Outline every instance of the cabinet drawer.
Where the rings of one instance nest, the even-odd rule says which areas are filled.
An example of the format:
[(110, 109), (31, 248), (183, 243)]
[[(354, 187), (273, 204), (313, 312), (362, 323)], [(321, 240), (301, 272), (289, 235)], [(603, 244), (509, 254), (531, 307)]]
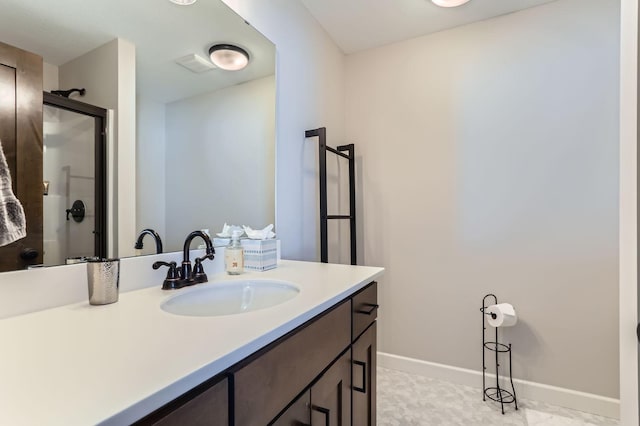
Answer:
[(195, 392), (189, 392), (176, 400), (136, 423), (138, 425), (169, 426), (174, 426), (191, 425), (196, 426), (200, 425), (205, 426), (229, 426), (229, 420), (228, 414), (229, 408), (228, 380), (225, 378), (197, 395), (191, 395)]
[(378, 306), (377, 301), (377, 282), (372, 282), (371, 284), (356, 294), (352, 298), (352, 314), (353, 318), (352, 325), (352, 341), (356, 340), (360, 334), (362, 334), (377, 317), (377, 310)]
[(301, 329), (284, 338), (248, 364), (233, 373), (234, 385), (234, 411), (235, 425), (240, 426), (266, 425), (323, 371), (350, 343), (350, 321), (351, 311), (349, 299)]

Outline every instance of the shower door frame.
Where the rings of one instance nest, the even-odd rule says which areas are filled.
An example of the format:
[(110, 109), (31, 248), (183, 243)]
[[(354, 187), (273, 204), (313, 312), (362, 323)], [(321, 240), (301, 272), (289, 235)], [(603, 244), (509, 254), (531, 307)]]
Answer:
[(57, 108), (88, 116), (93, 117), (95, 121), (95, 134), (94, 138), (95, 142), (94, 156), (95, 165), (94, 169), (95, 181), (95, 225), (93, 233), (94, 235), (94, 255), (103, 258), (107, 257), (107, 166), (106, 162), (107, 156), (106, 128), (107, 122), (107, 110), (90, 104), (45, 92), (43, 92), (43, 104)]

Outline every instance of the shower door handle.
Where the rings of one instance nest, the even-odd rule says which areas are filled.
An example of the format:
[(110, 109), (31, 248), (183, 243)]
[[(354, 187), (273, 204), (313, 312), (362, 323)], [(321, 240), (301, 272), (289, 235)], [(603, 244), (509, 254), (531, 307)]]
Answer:
[(24, 248), (20, 253), (20, 258), (26, 261), (30, 261), (35, 259), (37, 258), (39, 254), (38, 250), (31, 248)]

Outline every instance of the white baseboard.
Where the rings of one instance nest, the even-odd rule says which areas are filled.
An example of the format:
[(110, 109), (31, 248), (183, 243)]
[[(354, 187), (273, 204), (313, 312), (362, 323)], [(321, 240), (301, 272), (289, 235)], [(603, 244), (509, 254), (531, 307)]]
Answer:
[[(588, 393), (517, 379), (513, 379), (518, 398), (529, 399), (603, 416), (619, 419), (620, 414), (620, 400)], [(458, 384), (482, 388), (482, 372), (468, 369), (414, 359), (386, 353), (378, 352), (378, 366), (436, 379), (444, 380)], [(490, 374), (486, 376), (496, 378)]]

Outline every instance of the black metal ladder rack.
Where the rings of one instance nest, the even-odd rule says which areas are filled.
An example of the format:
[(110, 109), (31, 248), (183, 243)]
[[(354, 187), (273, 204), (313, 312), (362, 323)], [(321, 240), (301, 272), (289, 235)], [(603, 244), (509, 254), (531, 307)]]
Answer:
[[(335, 148), (327, 146), (326, 141), (326, 127), (305, 131), (305, 138), (319, 137), (319, 178), (320, 200), (320, 222), (321, 244), (321, 262), (328, 263), (328, 220), (344, 220), (348, 219), (350, 222), (350, 250), (351, 264), (356, 266), (357, 262), (356, 243), (356, 209), (355, 186), (355, 157), (354, 144), (341, 145)], [(346, 159), (349, 161), (349, 192), (350, 206), (348, 215), (329, 215), (327, 212), (327, 151)]]

